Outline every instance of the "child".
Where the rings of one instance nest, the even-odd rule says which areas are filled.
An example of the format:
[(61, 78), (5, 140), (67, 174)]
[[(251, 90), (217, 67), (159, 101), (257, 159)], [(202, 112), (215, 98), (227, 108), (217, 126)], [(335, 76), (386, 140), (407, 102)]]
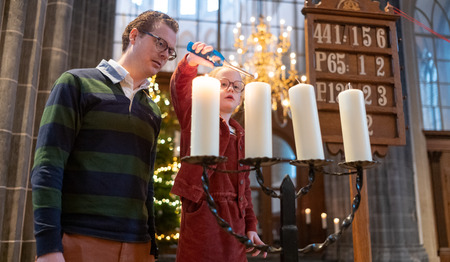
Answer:
[[(179, 195), (182, 201), (182, 212), (180, 236), (177, 252), (177, 262), (193, 261), (198, 262), (222, 261), (227, 262), (231, 261), (236, 262), (247, 261), (245, 252), (253, 251), (253, 247), (245, 251), (245, 246), (234, 237), (221, 228), (210, 211), (206, 202), (201, 180), (203, 169), (200, 165), (194, 165), (183, 162), (172, 189), (172, 193)], [(222, 173), (208, 170), (208, 175), (210, 182), (209, 190), (216, 203), (219, 216), (228, 222), (235, 232), (242, 235), (246, 235), (254, 244), (264, 244), (260, 239), (256, 231), (257, 220), (253, 210), (249, 176), (249, 172), (245, 171), (238, 173)], [(228, 161), (217, 165), (218, 170), (243, 170), (249, 168), (239, 164), (238, 160), (244, 157), (244, 131), (237, 121), (231, 118), (232, 114), (241, 103), (244, 86), (240, 73), (225, 67), (217, 67), (209, 75), (221, 81), (220, 102), (220, 155), (228, 157)], [(171, 79), (171, 94), (174, 107), (181, 126), (181, 138), (180, 151), (181, 157), (189, 155), (190, 145), (192, 94), (192, 81), (197, 75), (198, 64), (213, 67), (212, 63), (190, 52), (179, 63)], [(212, 46), (197, 42), (192, 46), (196, 53), (206, 53), (213, 50)], [(252, 255), (257, 256), (261, 252), (257, 250)], [(268, 254), (264, 253), (264, 258)]]

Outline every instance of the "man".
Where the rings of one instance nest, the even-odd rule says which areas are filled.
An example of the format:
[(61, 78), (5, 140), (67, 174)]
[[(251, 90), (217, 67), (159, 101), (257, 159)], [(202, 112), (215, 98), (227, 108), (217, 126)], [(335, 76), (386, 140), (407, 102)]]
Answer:
[(55, 83), (43, 113), (36, 147), (35, 160), (31, 175), (37, 254), (37, 261), (154, 261), (157, 254), (153, 210), (153, 174), (157, 141), (161, 120), (161, 111), (147, 94), (148, 78), (158, 73), (168, 60), (173, 60), (176, 56), (175, 48), (178, 23), (166, 14), (154, 11), (148, 11), (141, 14), (127, 26), (122, 36), (123, 52), (119, 61), (102, 61), (96, 68), (71, 70), (62, 74)]

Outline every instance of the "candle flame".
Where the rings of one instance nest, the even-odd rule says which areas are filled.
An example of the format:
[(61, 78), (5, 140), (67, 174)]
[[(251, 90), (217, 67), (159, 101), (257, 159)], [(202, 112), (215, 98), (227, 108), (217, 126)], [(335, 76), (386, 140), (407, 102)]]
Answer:
[(304, 83), (308, 80), (307, 79), (306, 75), (302, 75), (301, 78), (302, 83)]

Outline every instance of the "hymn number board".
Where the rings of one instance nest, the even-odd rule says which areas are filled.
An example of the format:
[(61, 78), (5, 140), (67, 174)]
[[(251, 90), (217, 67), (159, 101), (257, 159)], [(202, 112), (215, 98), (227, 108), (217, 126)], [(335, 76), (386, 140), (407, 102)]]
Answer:
[(405, 132), (397, 40), (397, 35), (395, 23), (397, 16), (392, 13), (380, 11), (379, 4), (368, 0), (364, 1), (350, 0), (322, 0), (322, 3), (315, 5), (306, 4), (302, 11), (305, 16), (305, 28), (307, 71), (308, 82), (315, 86), (316, 96), (322, 135), (331, 152), (341, 150), (342, 136), (337, 96), (340, 92), (350, 88), (363, 90), (366, 108), (370, 139), (373, 150), (382, 156), (386, 153), (387, 145), (401, 145), (405, 143)]

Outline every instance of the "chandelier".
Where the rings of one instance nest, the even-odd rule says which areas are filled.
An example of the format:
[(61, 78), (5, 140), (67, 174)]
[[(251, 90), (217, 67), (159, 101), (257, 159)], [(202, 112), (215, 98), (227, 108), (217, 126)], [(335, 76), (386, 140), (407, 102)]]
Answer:
[[(288, 89), (299, 82), (296, 67), (296, 55), (293, 51), (287, 56), (291, 45), (290, 40), (290, 35), (292, 31), (292, 26), (285, 27), (285, 20), (280, 20), (280, 34), (278, 37), (270, 32), (270, 22), (272, 19), (270, 16), (266, 17), (260, 16), (258, 25), (255, 24), (256, 18), (251, 16), (251, 34), (246, 39), (242, 32), (242, 24), (238, 22), (233, 30), (234, 36), (234, 46), (237, 52), (237, 58), (231, 55), (230, 60), (232, 64), (243, 67), (248, 71), (254, 73), (255, 78), (245, 77), (247, 83), (256, 81), (265, 82), (271, 85), (272, 99), (272, 110), (276, 112), (275, 119), (282, 127), (286, 125), (290, 113)], [(284, 61), (289, 61), (289, 69), (285, 66)], [(306, 82), (306, 76), (302, 76), (302, 82)], [(278, 112), (281, 112), (282, 117), (280, 120)]]

